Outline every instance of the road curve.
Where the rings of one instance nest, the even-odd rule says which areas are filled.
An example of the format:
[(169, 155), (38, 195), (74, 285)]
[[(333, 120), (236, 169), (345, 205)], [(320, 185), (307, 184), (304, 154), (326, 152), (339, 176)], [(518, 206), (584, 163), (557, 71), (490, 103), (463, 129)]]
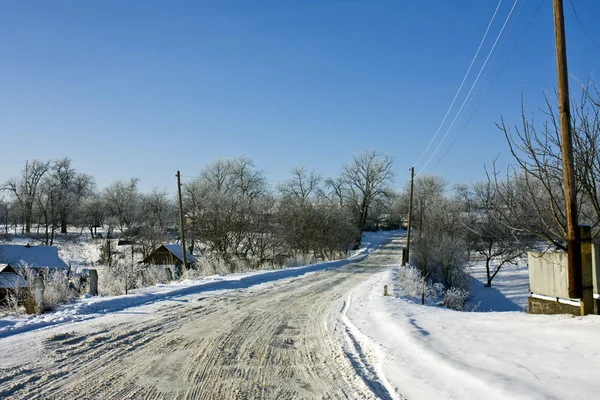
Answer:
[(13, 365), (6, 361), (0, 364), (0, 398), (33, 399), (349, 399), (392, 398), (386, 388), (370, 373), (369, 360), (350, 335), (344, 333), (344, 326), (340, 319), (348, 292), (371, 275), (398, 261), (401, 254), (401, 239), (394, 239), (362, 260), (337, 268), (241, 290), (207, 293), (162, 302), (152, 307), (152, 312), (144, 311), (144, 307), (127, 309), (118, 318), (102, 317), (92, 322), (51, 329), (43, 333), (28, 333), (22, 338), (3, 342), (12, 347), (10, 351), (0, 350), (0, 356), (21, 351), (32, 352), (29, 363)]

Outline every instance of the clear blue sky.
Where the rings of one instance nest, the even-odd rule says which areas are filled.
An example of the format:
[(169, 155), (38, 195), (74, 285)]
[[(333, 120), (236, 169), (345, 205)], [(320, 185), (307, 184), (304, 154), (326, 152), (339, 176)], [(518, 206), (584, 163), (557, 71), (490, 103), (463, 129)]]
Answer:
[[(340, 166), (365, 147), (382, 151), (396, 157), (396, 185), (401, 188), (408, 179), (408, 171), (431, 140), (458, 87), (496, 7), (497, 0), (346, 1), (342, 0), (252, 1), (4, 1), (0, 3), (0, 128), (3, 152), (0, 182), (17, 174), (27, 159), (71, 156), (77, 169), (95, 176), (100, 188), (119, 178), (139, 177), (142, 190), (157, 187), (175, 191), (175, 172), (179, 169), (185, 177), (195, 176), (204, 165), (216, 159), (244, 155), (253, 159), (273, 183), (286, 179), (292, 166), (304, 165), (330, 177), (338, 174)], [(509, 122), (518, 122), (521, 91), (524, 87), (527, 111), (542, 105), (541, 91), (556, 89), (552, 1), (546, 0), (530, 24), (541, 0), (519, 0), (471, 103), (424, 173), (438, 173), (454, 184), (484, 179), (484, 166), (500, 153), (500, 162), (511, 161), (502, 134), (494, 125), (503, 114)], [(569, 71), (584, 81), (600, 67), (600, 51), (589, 41), (575, 20), (570, 0), (565, 0)], [(453, 111), (458, 110), (514, 1), (504, 0), (477, 62)], [(600, 45), (600, 0), (573, 0), (580, 18), (589, 35)], [(433, 145), (416, 170), (420, 169), (454, 117), (453, 112)], [(478, 111), (447, 153), (448, 148), (478, 104)]]

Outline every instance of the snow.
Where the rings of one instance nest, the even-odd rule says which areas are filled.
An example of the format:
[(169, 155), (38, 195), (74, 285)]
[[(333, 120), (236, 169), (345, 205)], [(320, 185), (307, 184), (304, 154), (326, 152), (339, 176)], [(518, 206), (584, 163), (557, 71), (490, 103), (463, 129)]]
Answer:
[(529, 282), (528, 269), (526, 260), (522, 260), (518, 265), (505, 265), (496, 276), (493, 280), (491, 287), (483, 287), (486, 280), (486, 274), (484, 262), (474, 263), (470, 265), (469, 271), (472, 277), (471, 286), (471, 298), (468, 302), (468, 304), (475, 307), (475, 311), (485, 312), (490, 311), (527, 311), (529, 291)]
[[(473, 297), (470, 301), (476, 312), (459, 312), (433, 305), (423, 306), (403, 297), (397, 286), (398, 258), (381, 272), (373, 275), (347, 294), (339, 311), (339, 329), (331, 330), (332, 340), (339, 341), (354, 373), (359, 376), (377, 397), (387, 399), (594, 399), (600, 391), (600, 380), (597, 376), (600, 366), (600, 316), (575, 317), (564, 315), (530, 315), (522, 312), (527, 306), (528, 286), (527, 268), (522, 262), (517, 266), (505, 266), (495, 278), (490, 288), (484, 287), (485, 271), (481, 263), (472, 263), (471, 268)], [(217, 275), (198, 280), (189, 280), (146, 288), (132, 295), (108, 297), (86, 297), (60, 307), (54, 312), (38, 316), (16, 316), (0, 319), (0, 338), (13, 337), (5, 340), (19, 341), (20, 333), (37, 330), (34, 335), (44, 332), (41, 328), (52, 327), (69, 330), (74, 322), (92, 320), (102, 316), (125, 320), (141, 309), (123, 311), (136, 306), (157, 307), (165, 300), (180, 301), (189, 295), (212, 292), (221, 297), (221, 292), (248, 288), (258, 290), (260, 285), (270, 285), (287, 278), (303, 279), (325, 270), (363, 259), (381, 243), (398, 233), (370, 233), (363, 241), (363, 247), (348, 259), (280, 270), (227, 275)], [(382, 296), (384, 285), (389, 285), (391, 296)], [(393, 238), (392, 246), (401, 247), (401, 239)]]
[(507, 312), (459, 312), (436, 306), (422, 306), (402, 297), (398, 291), (393, 291), (392, 296), (382, 297), (383, 286), (396, 287), (397, 266), (373, 276), (349, 295), (347, 315), (348, 324), (360, 333), (357, 337), (361, 347), (369, 350), (373, 365), (379, 365), (380, 381), (387, 382), (394, 392), (390, 397), (424, 399), (537, 399), (596, 398), (600, 388), (597, 372), (600, 368), (600, 316), (590, 316), (578, 318), (565, 315), (533, 315), (508, 310), (522, 307), (523, 294), (516, 294), (522, 287), (523, 268), (517, 267), (500, 272), (494, 281), (496, 288), (483, 288), (477, 295), (484, 310), (496, 306)]
[(11, 288), (9, 289), (20, 287), (27, 287), (26, 281), (19, 275), (14, 272), (10, 267), (6, 266), (0, 266), (0, 288)]
[(396, 233), (390, 232), (365, 233), (360, 249), (352, 253), (349, 258), (337, 261), (316, 263), (309, 265), (278, 270), (261, 270), (248, 273), (242, 273), (223, 275), (214, 275), (198, 280), (191, 280), (175, 281), (169, 284), (160, 284), (138, 290), (135, 294), (118, 296), (100, 297), (87, 296), (70, 303), (59, 306), (56, 311), (37, 316), (8, 316), (0, 319), (0, 338), (6, 337), (33, 330), (60, 324), (82, 321), (134, 307), (176, 297), (210, 291), (242, 289), (273, 281), (302, 276), (311, 273), (341, 266), (351, 262), (363, 259), (378, 246)]
[(53, 246), (35, 246), (11, 244), (0, 244), (0, 262), (8, 264), (15, 268), (21, 265), (25, 265), (36, 268), (42, 267), (47, 268), (68, 269), (69, 267), (63, 260), (59, 258), (57, 248)]
[[(174, 255), (182, 262), (183, 262), (183, 250), (181, 245), (177, 244), (165, 244), (164, 247)], [(196, 262), (196, 257), (194, 256), (190, 253), (186, 251), (186, 259), (187, 263), (192, 263)]]

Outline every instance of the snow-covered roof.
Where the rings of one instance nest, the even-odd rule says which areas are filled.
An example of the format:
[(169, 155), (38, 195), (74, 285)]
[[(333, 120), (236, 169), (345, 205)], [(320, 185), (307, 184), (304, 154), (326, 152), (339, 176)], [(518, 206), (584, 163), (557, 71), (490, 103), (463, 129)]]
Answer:
[[(178, 244), (165, 244), (164, 247), (176, 257), (181, 261), (183, 262), (183, 253), (182, 246)], [(196, 257), (194, 256), (190, 253), (186, 251), (186, 260), (188, 264), (196, 262)]]
[(4, 263), (0, 263), (0, 288), (2, 289), (22, 287), (27, 287), (27, 283), (23, 277), (16, 273), (11, 267)]
[(57, 247), (53, 246), (39, 246), (17, 245), (9, 245), (5, 244), (0, 246), (0, 263), (4, 263), (16, 268), (22, 265), (26, 265), (33, 268), (43, 268), (64, 269), (68, 269), (69, 267), (58, 255)]

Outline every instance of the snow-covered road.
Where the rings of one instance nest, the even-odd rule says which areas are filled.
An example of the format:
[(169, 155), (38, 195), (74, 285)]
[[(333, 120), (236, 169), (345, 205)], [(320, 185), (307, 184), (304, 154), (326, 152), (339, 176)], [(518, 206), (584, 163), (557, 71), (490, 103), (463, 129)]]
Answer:
[(402, 245), (396, 240), (370, 254), (366, 259), (327, 270), (260, 284), (244, 289), (215, 291), (176, 296), (81, 322), (74, 322), (6, 337), (0, 342), (0, 396), (20, 399), (53, 398), (68, 399), (181, 398), (224, 399), (265, 398), (276, 399), (299, 398), (400, 398), (381, 374), (375, 347), (363, 346), (360, 334), (346, 316), (349, 305), (348, 294), (361, 283), (398, 261)]

